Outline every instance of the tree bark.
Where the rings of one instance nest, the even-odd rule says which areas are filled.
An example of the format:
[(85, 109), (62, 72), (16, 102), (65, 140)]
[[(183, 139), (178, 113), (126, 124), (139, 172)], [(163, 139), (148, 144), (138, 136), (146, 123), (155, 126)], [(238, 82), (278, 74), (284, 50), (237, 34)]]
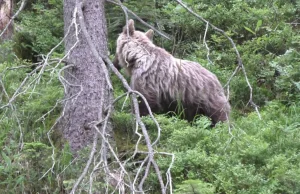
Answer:
[[(64, 0), (64, 30), (67, 37), (65, 41), (65, 53), (70, 52), (67, 59), (68, 63), (71, 67), (66, 66), (64, 73), (64, 77), (66, 81), (65, 86), (65, 106), (60, 126), (65, 138), (69, 141), (72, 151), (75, 152), (92, 142), (96, 132), (91, 124), (103, 120), (105, 116), (105, 110), (112, 100), (112, 96), (105, 78), (104, 71), (94, 55), (93, 55), (79, 24), (78, 14), (75, 21), (76, 25), (72, 24), (74, 11), (76, 6), (76, 0)], [(107, 28), (104, 7), (105, 0), (85, 0), (83, 9), (84, 21), (88, 32), (100, 56), (107, 56)], [(78, 39), (79, 41), (74, 48), (74, 45)], [(109, 124), (107, 129), (111, 129), (111, 125)], [(73, 26), (69, 29), (70, 24)], [(75, 26), (79, 27), (76, 30)]]
[[(13, 0), (0, 0), (0, 34), (6, 27), (10, 20), (12, 16), (13, 10)], [(2, 40), (6, 40), (11, 39), (11, 38), (13, 34), (13, 23), (11, 22), (9, 26), (7, 28), (5, 32), (1, 37)]]

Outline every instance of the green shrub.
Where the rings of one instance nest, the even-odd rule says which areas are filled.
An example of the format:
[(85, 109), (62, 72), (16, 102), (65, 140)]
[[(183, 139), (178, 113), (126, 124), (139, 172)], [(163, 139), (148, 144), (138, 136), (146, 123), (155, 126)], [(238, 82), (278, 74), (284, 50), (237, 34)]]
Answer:
[[(299, 165), (300, 159), (298, 155), (300, 146), (299, 135), (300, 126), (299, 117), (300, 110), (298, 106), (294, 105), (290, 107), (286, 107), (282, 104), (278, 102), (272, 102), (261, 111), (262, 120), (260, 120), (255, 112), (246, 117), (241, 117), (231, 123), (230, 129), (228, 124), (220, 124), (213, 128), (207, 128), (205, 116), (197, 121), (199, 125), (177, 125), (177, 122), (171, 118), (164, 118), (165, 122), (169, 120), (173, 129), (164, 134), (165, 125), (162, 125), (162, 139), (167, 141), (161, 141), (159, 147), (166, 152), (170, 152), (175, 154), (175, 162), (171, 170), (174, 186), (177, 191), (184, 191), (189, 192), (193, 187), (195, 192), (200, 192), (207, 189), (210, 192), (225, 193), (281, 193), (284, 191), (288, 193), (296, 193), (300, 192), (299, 176), (295, 175), (299, 170)], [(171, 158), (162, 156), (157, 156), (161, 169), (167, 170), (170, 164)], [(148, 131), (155, 134), (156, 129), (152, 124)], [(156, 179), (150, 179), (149, 182), (153, 183)], [(294, 175), (294, 179), (290, 178)]]

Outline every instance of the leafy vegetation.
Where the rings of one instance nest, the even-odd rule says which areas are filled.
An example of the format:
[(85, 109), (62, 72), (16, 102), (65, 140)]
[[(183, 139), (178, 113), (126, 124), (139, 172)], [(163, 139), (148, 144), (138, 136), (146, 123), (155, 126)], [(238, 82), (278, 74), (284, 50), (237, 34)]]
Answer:
[[(300, 70), (300, 2), (292, 0), (255, 1), (187, 0), (185, 2), (195, 11), (215, 25), (224, 30), (236, 43), (246, 69), (250, 84), (253, 88), (253, 101), (260, 106), (261, 121), (253, 108), (247, 105), (250, 94), (244, 75), (239, 72), (232, 80), (230, 86), (230, 101), (232, 106), (231, 125), (219, 124), (215, 128), (210, 128), (210, 121), (205, 117), (198, 118), (192, 124), (179, 119), (179, 116), (155, 115), (162, 129), (159, 143), (156, 150), (175, 153), (175, 161), (171, 170), (174, 193), (300, 193)], [(36, 79), (39, 72), (32, 73), (32, 63), (38, 61), (38, 56), (48, 53), (63, 37), (63, 21), (62, 2), (57, 0), (39, 1), (30, 2), (15, 22), (16, 30), (13, 40), (0, 44), (0, 80), (6, 88), (0, 88), (0, 174), (0, 193), (62, 193), (70, 189), (81, 172), (88, 152), (84, 150), (75, 159), (71, 154), (68, 146), (57, 131), (51, 128), (61, 113), (61, 101), (64, 90), (51, 67), (44, 72), (38, 85), (25, 85), (20, 89), (24, 91), (9, 102), (25, 78), (32, 80)], [(235, 53), (226, 38), (209, 28), (206, 37), (206, 41), (210, 49), (209, 59), (214, 63), (207, 61), (207, 50), (203, 42), (206, 25), (194, 17), (174, 1), (125, 1), (125, 5), (155, 27), (173, 36), (176, 41), (168, 41), (156, 35), (155, 42), (176, 56), (197, 61), (217, 75), (224, 84), (237, 66)], [(137, 138), (133, 131), (133, 119), (130, 113), (130, 102), (119, 101), (116, 105), (113, 121), (118, 152), (126, 159), (126, 152), (132, 152)], [(124, 24), (124, 17), (120, 8), (108, 5), (107, 14), (110, 53), (115, 53), (115, 39)], [(156, 126), (150, 118), (144, 117), (144, 121), (152, 138), (156, 139), (157, 133)], [(154, 174), (146, 182), (150, 194), (158, 191), (158, 182)], [(171, 161), (170, 157), (156, 156), (162, 171), (166, 172)], [(116, 96), (122, 94), (122, 84), (112, 76)], [(55, 52), (52, 58), (60, 56), (64, 49), (61, 45)], [(96, 190), (103, 188), (101, 177), (97, 177)], [(134, 164), (127, 168), (136, 172)], [(145, 31), (145, 27), (139, 24), (138, 29)], [(88, 192), (84, 185), (81, 192)]]

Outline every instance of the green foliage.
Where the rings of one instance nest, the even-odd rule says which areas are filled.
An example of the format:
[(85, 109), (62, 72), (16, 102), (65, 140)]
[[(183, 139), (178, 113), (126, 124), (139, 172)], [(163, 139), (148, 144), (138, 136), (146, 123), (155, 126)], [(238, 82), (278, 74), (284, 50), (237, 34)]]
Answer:
[[(240, 52), (251, 84), (254, 92), (254, 101), (259, 105), (263, 105), (267, 102), (282, 96), (287, 96), (284, 93), (286, 89), (274, 90), (278, 82), (276, 79), (282, 80), (280, 76), (274, 77), (276, 68), (270, 64), (279, 57), (290, 50), (298, 53), (300, 43), (299, 39), (300, 35), (296, 28), (288, 22), (297, 21), (299, 3), (290, 2), (280, 0), (275, 2), (253, 1), (200, 1), (196, 1), (185, 1), (191, 8), (216, 26), (224, 30), (237, 44)], [(208, 28), (206, 40), (211, 52), (209, 58), (214, 62), (215, 66), (207, 63), (207, 51), (205, 47), (202, 43), (205, 29), (205, 25), (198, 19), (191, 15), (183, 8), (175, 2), (163, 2), (153, 5), (149, 5), (149, 9), (155, 9), (154, 20), (156, 25), (175, 37), (175, 44), (164, 42), (163, 46), (177, 56), (200, 62), (204, 66), (211, 70), (225, 83), (237, 65), (236, 56), (229, 41), (223, 36), (216, 33), (210, 28)], [(249, 99), (249, 90), (243, 74), (239, 74), (233, 80), (231, 84), (231, 103), (240, 109), (245, 107)], [(298, 63), (300, 57), (296, 57), (284, 64), (292, 66), (299, 72)], [(290, 81), (285, 80), (281, 87), (292, 85)], [(297, 91), (293, 90), (290, 94), (295, 96)], [(297, 80), (294, 85), (297, 87)], [(147, 19), (151, 20), (153, 18), (149, 17)]]
[(11, 41), (6, 41), (0, 44), (0, 64), (6, 62), (12, 62), (15, 57), (13, 51), (13, 46), (12, 48), (13, 42)]
[[(57, 193), (61, 187), (57, 185), (57, 177), (48, 172), (43, 178), (43, 176), (51, 167), (54, 159), (57, 162), (54, 171), (58, 172), (69, 165), (70, 159), (66, 158), (69, 155), (67, 150), (56, 151), (52, 154), (54, 147), (50, 146), (47, 133), (60, 113), (60, 104), (56, 104), (57, 100), (62, 98), (63, 91), (57, 79), (54, 79), (49, 70), (41, 76), (39, 84), (32, 87), (33, 80), (38, 78), (38, 72), (34, 73), (30, 76), (27, 72), (31, 72), (30, 63), (15, 59), (14, 57), (10, 60), (9, 55), (7, 59), (4, 63), (0, 63), (0, 77), (5, 89), (5, 93), (0, 86), (0, 107), (6, 106), (0, 109), (0, 145), (2, 148), (0, 159), (0, 192), (23, 193), (31, 193), (44, 192)], [(13, 98), (16, 91), (21, 91), (21, 93)], [(53, 139), (54, 143), (62, 140), (58, 139)], [(12, 105), (10, 105), (8, 100), (11, 100)], [(28, 80), (22, 84), (23, 80)]]
[(288, 104), (291, 104), (295, 102), (298, 102), (300, 98), (300, 70), (299, 72), (300, 66), (300, 53), (293, 49), (289, 49), (291, 50), (287, 50), (284, 54), (277, 57), (272, 61), (270, 62), (270, 66), (276, 70), (277, 74), (278, 74), (274, 84), (274, 91), (276, 94), (278, 99)]
[[(230, 1), (212, 0), (185, 0), (189, 7), (216, 26), (222, 29), (234, 40), (241, 55), (253, 92), (253, 100), (260, 106), (262, 121), (252, 109), (246, 106), (250, 95), (244, 75), (239, 72), (232, 80), (230, 86), (230, 99), (233, 111), (230, 128), (227, 124), (218, 124), (215, 128), (211, 128), (209, 118), (199, 116), (192, 124), (179, 119), (180, 109), (176, 116), (155, 115), (161, 127), (160, 140), (154, 149), (175, 154), (175, 162), (171, 170), (174, 193), (300, 193), (300, 149), (300, 118), (300, 91), (300, 40), (299, 27), (300, 3), (296, 1), (277, 0), (273, 1), (255, 0), (248, 1), (234, 0)], [(61, 193), (70, 191), (85, 164), (89, 148), (78, 154), (78, 158), (74, 160), (69, 147), (54, 128), (49, 134), (55, 147), (50, 144), (47, 134), (61, 113), (61, 104), (57, 103), (63, 96), (63, 89), (57, 78), (47, 69), (36, 86), (27, 84), (36, 79), (38, 72), (28, 77), (28, 82), (21, 89), (22, 93), (13, 100), (13, 109), (9, 106), (0, 109), (0, 193)], [(156, 44), (166, 49), (176, 56), (196, 61), (216, 74), (222, 83), (226, 83), (237, 65), (236, 55), (227, 39), (209, 27), (206, 36), (206, 42), (210, 50), (209, 57), (203, 41), (206, 25), (196, 18), (175, 2), (167, 1), (124, 1), (125, 5), (149, 23), (174, 37), (174, 41), (168, 41), (158, 36), (154, 39)], [(0, 43), (0, 77), (5, 87), (8, 98), (0, 84), (0, 107), (6, 105), (31, 70), (32, 61), (37, 61), (37, 55), (48, 53), (63, 37), (63, 15), (62, 0), (30, 0), (15, 22), (16, 29), (14, 40)], [(119, 155), (125, 160), (127, 155), (132, 153), (138, 138), (135, 132), (135, 121), (130, 112), (130, 99), (123, 98), (115, 104), (115, 112), (113, 117), (114, 135)], [(114, 55), (116, 38), (122, 30), (125, 20), (121, 9), (108, 3), (106, 7), (110, 53)], [(157, 138), (158, 132), (155, 123), (148, 117), (142, 118), (153, 141)], [(157, 177), (151, 173), (146, 182), (149, 194), (157, 192), (159, 187)], [(160, 169), (165, 173), (172, 158), (156, 154)], [(115, 98), (123, 93), (123, 87), (116, 77), (112, 76)], [(103, 191), (103, 175), (96, 174), (93, 191)], [(131, 174), (137, 171), (135, 164), (129, 163), (126, 167)], [(52, 56), (61, 57), (64, 48), (60, 46)], [(148, 29), (136, 21), (138, 31)], [(85, 179), (81, 191), (88, 192)], [(139, 150), (147, 150), (143, 142), (139, 146)], [(137, 159), (143, 159), (144, 155), (137, 155)], [(207, 57), (213, 62), (209, 63)]]
[[(299, 106), (295, 104), (288, 108), (281, 103), (275, 102), (269, 104), (260, 112), (263, 120), (259, 120), (256, 113), (252, 113), (245, 117), (241, 117), (237, 119), (232, 123), (230, 129), (227, 124), (219, 124), (214, 128), (209, 128), (210, 122), (206, 117), (201, 117), (195, 121), (193, 125), (174, 117), (169, 118), (162, 115), (157, 115), (157, 119), (162, 129), (159, 145), (159, 149), (175, 154), (175, 162), (171, 170), (176, 193), (182, 193), (196, 192), (213, 193), (296, 193), (300, 192), (299, 167), (300, 160), (298, 152), (300, 147), (299, 134), (300, 127), (299, 116), (300, 111)], [(117, 114), (117, 128), (123, 127), (123, 133), (126, 133), (125, 129), (129, 127), (132, 121), (129, 114)], [(155, 125), (148, 116), (143, 119), (153, 139), (155, 139), (157, 134), (157, 130)], [(167, 170), (169, 166), (171, 158), (157, 155), (159, 165), (162, 170)], [(146, 184), (155, 185), (158, 183), (155, 176), (151, 176)], [(133, 144), (136, 140), (131, 132), (129, 139)], [(123, 123), (129, 123), (126, 128)], [(158, 188), (153, 188), (154, 193)]]
[[(280, 57), (281, 69), (292, 67), (296, 77), (299, 72), (299, 54), (300, 36), (298, 28), (292, 24), (299, 16), (299, 4), (292, 1), (287, 1), (279, 0), (267, 3), (264, 1), (222, 1), (218, 0), (212, 1), (197, 1), (186, 1), (189, 7), (216, 26), (224, 30), (236, 43), (246, 69), (249, 81), (253, 89), (253, 101), (261, 107), (267, 102), (275, 99), (280, 100), (286, 99), (293, 102), (298, 98), (298, 90), (299, 84), (297, 79), (284, 78), (284, 74), (277, 75), (279, 71), (277, 63)], [(175, 2), (162, 1), (158, 2), (149, 2), (143, 1), (138, 3), (134, 1), (128, 1), (126, 5), (151, 24), (169, 34), (173, 35), (175, 42), (161, 40), (158, 35), (154, 40), (159, 45), (165, 48), (176, 56), (183, 58), (187, 58), (198, 62), (216, 74), (223, 83), (226, 83), (231, 74), (237, 66), (236, 55), (227, 39), (210, 28), (209, 27), (206, 36), (206, 41), (210, 50), (209, 58), (214, 64), (207, 63), (207, 49), (203, 43), (202, 45), (204, 33), (206, 27), (204, 23), (190, 14), (182, 7)], [(250, 92), (243, 74), (239, 73), (231, 82), (230, 98), (232, 106), (236, 107), (244, 112), (250, 112), (246, 105), (249, 100)], [(120, 17), (119, 13), (110, 12), (109, 21), (116, 25), (112, 25), (121, 32), (124, 21)], [(137, 27), (142, 30), (148, 30), (143, 26)], [(293, 51), (292, 54), (287, 55), (288, 51)], [(116, 44), (114, 41), (110, 44)]]
[(204, 182), (200, 180), (185, 180), (187, 181), (183, 181), (183, 183), (179, 185), (178, 184), (178, 189), (175, 190), (175, 193), (182, 194), (180, 193), (191, 194), (211, 194), (215, 193), (215, 189), (212, 184), (209, 184)]
[[(222, 193), (296, 193), (300, 192), (300, 177), (296, 175), (299, 171), (300, 158), (298, 153), (300, 148), (299, 133), (300, 128), (299, 115), (300, 111), (299, 106), (293, 106), (287, 109), (282, 103), (274, 102), (267, 105), (261, 113), (263, 120), (259, 120), (255, 112), (248, 116), (237, 119), (230, 128), (227, 124), (220, 124), (211, 129), (207, 128), (206, 119), (202, 118), (197, 121), (198, 125), (191, 126), (187, 124), (184, 126), (177, 125), (176, 121), (169, 119), (172, 123), (173, 130), (168, 134), (167, 141), (160, 142), (160, 148), (167, 152), (171, 152), (175, 153), (175, 162), (171, 170), (175, 187), (179, 191), (193, 192)], [(159, 157), (159, 165), (166, 170), (170, 162), (171, 158)], [(164, 139), (166, 134), (162, 134), (162, 139)], [(154, 127), (148, 130), (155, 130)]]
[[(16, 54), (23, 59), (27, 59), (31, 61), (37, 61), (37, 55), (43, 54), (47, 54), (52, 48), (58, 44), (63, 36), (63, 17), (62, 1), (56, 0), (49, 0), (47, 1), (36, 1), (30, 4), (31, 5), (21, 12), (19, 19), (16, 23), (22, 30), (16, 33), (14, 39), (16, 43), (15, 48)], [(61, 53), (63, 52), (63, 48), (61, 45), (55, 52)]]
[[(0, 163), (0, 171), (1, 183), (0, 190), (4, 191), (3, 190), (11, 188), (13, 193), (13, 191), (17, 192), (18, 190), (24, 192), (36, 192), (44, 190), (42, 183), (39, 187), (36, 183), (43, 174), (46, 166), (50, 166), (51, 158), (51, 148), (44, 144), (40, 142), (32, 142), (30, 143), (24, 143), (24, 147), (23, 152), (18, 154), (14, 155), (12, 150), (8, 147), (4, 149), (1, 153), (2, 159)], [(47, 178), (43, 180), (47, 182)], [(40, 159), (43, 158), (43, 160)]]
[[(191, 8), (216, 26), (224, 30), (235, 42), (243, 60), (250, 83), (253, 89), (253, 101), (263, 108), (261, 112), (263, 120), (259, 120), (256, 113), (245, 114), (251, 112), (252, 108), (246, 106), (251, 95), (244, 76), (241, 72), (232, 79), (230, 86), (230, 98), (233, 109), (232, 120), (234, 121), (230, 129), (225, 123), (211, 129), (207, 118), (203, 116), (191, 125), (175, 117), (168, 118), (162, 115), (155, 115), (162, 129), (158, 148), (168, 152), (175, 153), (175, 162), (172, 168), (173, 181), (176, 193), (298, 193), (300, 178), (296, 175), (299, 171), (299, 105), (299, 51), (300, 39), (299, 28), (291, 23), (299, 18), (299, 2), (278, 0), (270, 2), (261, 1), (216, 1), (185, 1)], [(154, 3), (143, 4), (142, 2), (128, 1), (126, 5), (153, 25), (176, 37), (173, 43), (155, 37), (155, 42), (177, 56), (199, 62), (218, 76), (222, 83), (226, 83), (237, 65), (235, 53), (227, 39), (209, 28), (207, 32), (206, 41), (210, 49), (209, 57), (213, 64), (207, 62), (207, 48), (202, 44), (205, 27), (203, 23), (189, 14), (185, 9), (173, 2), (162, 1)], [(122, 133), (129, 134), (126, 145), (134, 144), (135, 140), (132, 127), (134, 123), (128, 114), (124, 115), (117, 113), (114, 122), (116, 122), (115, 128)], [(156, 138), (158, 133), (155, 125), (148, 116), (143, 118), (152, 139)], [(160, 168), (167, 170), (171, 158), (158, 156)], [(150, 187), (158, 184), (154, 174), (147, 183)], [(122, 28), (122, 21), (119, 25), (119, 33)], [(240, 117), (243, 112), (245, 117)], [(119, 143), (121, 147), (125, 144)]]

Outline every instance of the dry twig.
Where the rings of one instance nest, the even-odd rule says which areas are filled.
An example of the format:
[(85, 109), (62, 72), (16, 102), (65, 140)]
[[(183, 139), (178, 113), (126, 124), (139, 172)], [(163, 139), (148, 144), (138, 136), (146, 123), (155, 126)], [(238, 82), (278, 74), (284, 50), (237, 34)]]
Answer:
[[(102, 55), (96, 51), (95, 45), (92, 42), (86, 28), (84, 21), (82, 10), (82, 3), (77, 1), (77, 8), (79, 19), (80, 26), (83, 33), (94, 55), (97, 59), (99, 63), (103, 64), (103, 59), (122, 82), (124, 86), (131, 95), (137, 124), (141, 127), (144, 138), (148, 149), (147, 157), (147, 166), (152, 165), (154, 168), (160, 184), (162, 193), (166, 193), (166, 188), (164, 184), (162, 176), (158, 166), (155, 160), (154, 161), (154, 156), (155, 152), (152, 146), (157, 143), (159, 138), (158, 137), (153, 144), (151, 141), (145, 126), (140, 117), (139, 110), (138, 102), (137, 100), (136, 93), (144, 99), (150, 114), (150, 115), (158, 127), (159, 132), (160, 134), (160, 128), (157, 122), (153, 116), (151, 112), (150, 106), (148, 104), (146, 100), (141, 94), (136, 91), (132, 91), (129, 85), (125, 79), (112, 64), (107, 55)], [(103, 127), (101, 132), (96, 128), (98, 132), (102, 137), (102, 142), (105, 142), (102, 146), (102, 150), (106, 150), (105, 145), (106, 142), (109, 147), (111, 147), (105, 136), (105, 127)], [(144, 181), (148, 175), (147, 170), (144, 177), (140, 183), (139, 188), (140, 189), (142, 188)], [(76, 188), (82, 179), (82, 175), (78, 180), (76, 186), (75, 184), (71, 192), (75, 192)], [(102, 151), (101, 157), (105, 157), (101, 160), (107, 167), (105, 156), (106, 158), (106, 154)], [(122, 173), (129, 174), (125, 170), (123, 166), (118, 161), (118, 163), (122, 169)], [(100, 66), (105, 72), (107, 71), (106, 67)], [(135, 191), (134, 184), (129, 187)], [(108, 115), (104, 121), (107, 123), (109, 117)], [(108, 168), (105, 174), (110, 174)], [(93, 156), (91, 155), (89, 159), (90, 161)], [(109, 80), (107, 80), (107, 84), (110, 84)], [(113, 152), (112, 148), (109, 150)], [(93, 183), (90, 180), (90, 184)], [(138, 176), (136, 174), (136, 179)], [(90, 185), (91, 189), (92, 185)], [(94, 151), (94, 145), (93, 148)]]
[(4, 34), (10, 25), (13, 21), (23, 9), (25, 7), (27, 0), (22, 0), (22, 2), (17, 12), (12, 16), (10, 20), (7, 24), (3, 30), (0, 34), (0, 37)]
[(126, 20), (126, 24), (128, 20), (128, 13), (132, 15), (135, 18), (141, 23), (151, 29), (157, 33), (161, 36), (169, 40), (170, 40), (174, 39), (169, 35), (164, 32), (161, 31), (157, 29), (153, 26), (149, 24), (142, 19), (136, 14), (132, 11), (127, 8), (127, 7), (122, 4), (120, 0), (106, 0), (107, 2), (112, 3), (121, 7), (125, 15)]

